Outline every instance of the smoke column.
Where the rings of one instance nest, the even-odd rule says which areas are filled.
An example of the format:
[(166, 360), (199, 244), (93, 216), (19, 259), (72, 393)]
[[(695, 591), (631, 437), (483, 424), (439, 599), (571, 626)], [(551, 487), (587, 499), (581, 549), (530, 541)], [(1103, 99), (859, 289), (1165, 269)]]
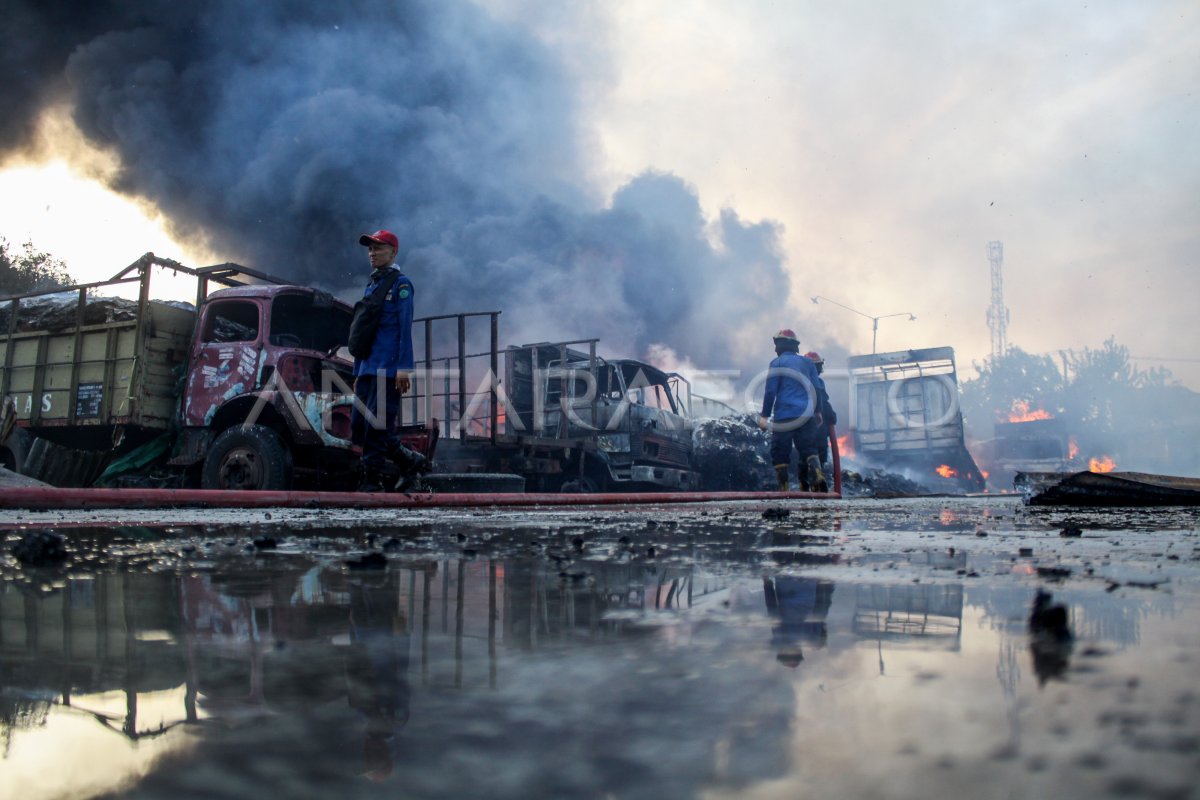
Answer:
[(731, 209), (711, 223), (704, 218), (696, 191), (677, 176), (651, 172), (635, 177), (609, 200), (591, 198), (583, 181), (589, 156), (574, 88), (551, 52), (522, 30), (506, 26), (465, 1), (369, 0), (341, 3), (143, 0), (139, 3), (15, 3), (1, 41), (7, 82), (0, 146), (17, 150), (46, 104), (67, 100), (84, 135), (119, 154), (122, 167), (114, 189), (153, 201), (172, 221), (180, 237), (195, 237), (235, 261), (349, 296), (365, 280), (366, 260), (356, 242), (358, 233), (386, 227), (400, 235), (405, 270), (417, 284), (418, 315), (501, 309), (503, 343), (599, 336), (607, 352), (634, 356), (661, 342), (702, 368), (760, 370), (771, 355), (769, 335), (783, 325), (804, 328), (787, 310), (788, 284), (775, 223), (746, 223)]

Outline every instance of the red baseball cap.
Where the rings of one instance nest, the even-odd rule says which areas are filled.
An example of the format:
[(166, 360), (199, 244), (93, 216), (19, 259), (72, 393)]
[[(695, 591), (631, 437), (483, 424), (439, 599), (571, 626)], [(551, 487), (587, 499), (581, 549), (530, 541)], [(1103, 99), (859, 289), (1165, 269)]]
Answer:
[(399, 241), (397, 236), (388, 230), (379, 230), (372, 234), (363, 234), (359, 240), (360, 245), (367, 246), (373, 243), (389, 245), (398, 250), (399, 248)]

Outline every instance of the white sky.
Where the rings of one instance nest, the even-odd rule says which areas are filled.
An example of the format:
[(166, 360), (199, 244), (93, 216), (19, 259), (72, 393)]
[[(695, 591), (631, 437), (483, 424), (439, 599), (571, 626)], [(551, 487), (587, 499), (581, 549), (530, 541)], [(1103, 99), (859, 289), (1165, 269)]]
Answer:
[[(1200, 389), (1195, 312), (1200, 287), (1200, 5), (1191, 0), (1054, 2), (1027, 0), (1007, 3), (723, 0), (616, 0), (560, 6), (531, 0), (488, 0), (480, 3), (509, 22), (534, 29), (579, 76), (590, 134), (595, 195), (604, 198), (635, 174), (651, 168), (674, 173), (695, 186), (708, 213), (731, 206), (746, 220), (771, 219), (783, 224), (796, 318), (763, 323), (797, 328), (808, 346), (835, 339), (862, 353), (871, 347), (871, 321), (834, 306), (810, 304), (809, 295), (827, 296), (871, 316), (911, 311), (918, 321), (898, 317), (879, 321), (879, 350), (952, 344), (966, 378), (991, 347), (985, 315), (991, 297), (986, 242), (1003, 241), (1005, 302), (1011, 312), (1009, 342), (1034, 353), (1101, 345), (1110, 335), (1137, 356), (1178, 360), (1137, 363), (1166, 366), (1193, 389)], [(34, 158), (48, 167), (0, 170), (0, 232), (13, 246), (31, 237), (37, 246), (65, 259), (78, 278), (105, 278), (148, 250), (192, 264), (224, 259), (220, 254), (192, 253), (175, 244), (145, 208), (115, 199), (84, 178), (73, 179), (53, 149)]]

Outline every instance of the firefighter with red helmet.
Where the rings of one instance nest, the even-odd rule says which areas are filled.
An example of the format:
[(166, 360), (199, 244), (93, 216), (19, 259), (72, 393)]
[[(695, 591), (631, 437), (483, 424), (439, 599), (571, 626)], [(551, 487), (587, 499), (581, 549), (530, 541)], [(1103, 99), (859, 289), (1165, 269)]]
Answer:
[(789, 487), (789, 466), (793, 448), (799, 452), (798, 480), (801, 490), (827, 491), (827, 485), (813, 441), (817, 430), (824, 430), (825, 426), (821, 416), (817, 384), (820, 379), (813, 361), (799, 354), (799, 339), (792, 329), (782, 329), (773, 338), (777, 357), (770, 362), (759, 423), (761, 430), (771, 430), (771, 454), (777, 477), (779, 491), (787, 491)]

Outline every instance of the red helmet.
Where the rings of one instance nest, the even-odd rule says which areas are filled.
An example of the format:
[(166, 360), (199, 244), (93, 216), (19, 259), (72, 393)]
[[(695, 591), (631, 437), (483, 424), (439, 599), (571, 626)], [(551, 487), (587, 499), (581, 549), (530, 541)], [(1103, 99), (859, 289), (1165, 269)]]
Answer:
[(810, 351), (805, 354), (805, 357), (812, 361), (816, 364), (823, 364), (823, 359), (816, 351)]
[(773, 338), (776, 341), (782, 340), (787, 341), (794, 342), (798, 344), (799, 340), (795, 332), (791, 329), (784, 328), (777, 332)]

